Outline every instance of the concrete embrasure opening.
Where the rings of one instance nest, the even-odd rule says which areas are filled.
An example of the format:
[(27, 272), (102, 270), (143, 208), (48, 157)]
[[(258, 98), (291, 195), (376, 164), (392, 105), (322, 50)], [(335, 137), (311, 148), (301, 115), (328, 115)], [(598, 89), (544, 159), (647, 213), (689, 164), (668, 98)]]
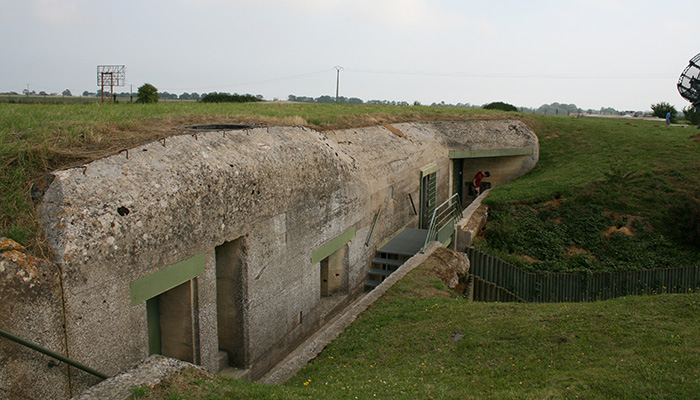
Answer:
[(195, 131), (199, 132), (212, 131), (219, 131), (226, 130), (224, 131), (233, 130), (242, 130), (255, 128), (256, 126), (252, 125), (238, 124), (205, 124), (201, 125), (186, 126), (178, 129), (180, 130)]
[(246, 367), (244, 317), (244, 290), (245, 284), (244, 279), (246, 267), (246, 248), (244, 239), (242, 237), (216, 247), (216, 281), (217, 303), (217, 317), (219, 349), (227, 354), (229, 366), (242, 369)]

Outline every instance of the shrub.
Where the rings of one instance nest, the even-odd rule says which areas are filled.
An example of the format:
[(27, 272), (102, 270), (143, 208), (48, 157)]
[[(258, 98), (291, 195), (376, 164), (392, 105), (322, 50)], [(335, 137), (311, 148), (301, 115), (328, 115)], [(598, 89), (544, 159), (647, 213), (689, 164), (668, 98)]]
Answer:
[(671, 114), (671, 123), (677, 123), (678, 112), (675, 107), (666, 102), (661, 102), (650, 106), (653, 111), (653, 115), (659, 118), (665, 119), (668, 112), (672, 113)]
[(205, 95), (199, 100), (206, 103), (215, 103), (228, 102), (237, 103), (256, 102), (263, 101), (257, 97), (250, 94), (241, 95), (237, 94), (219, 93), (214, 92)]
[(518, 111), (518, 109), (513, 105), (507, 103), (501, 102), (493, 102), (488, 104), (487, 104), (482, 107), (484, 109), (500, 110), (505, 111)]
[(678, 196), (676, 203), (670, 210), (670, 219), (668, 222), (671, 226), (675, 227), (674, 232), (677, 239), (682, 243), (700, 248), (700, 201), (691, 194), (683, 194)]
[(683, 108), (683, 110), (682, 110), (686, 120), (691, 124), (696, 125), (700, 125), (700, 113), (695, 107), (691, 106), (689, 107)]
[(142, 104), (151, 103), (157, 103), (159, 100), (158, 89), (151, 84), (147, 83), (138, 88), (137, 99), (136, 103), (144, 103)]

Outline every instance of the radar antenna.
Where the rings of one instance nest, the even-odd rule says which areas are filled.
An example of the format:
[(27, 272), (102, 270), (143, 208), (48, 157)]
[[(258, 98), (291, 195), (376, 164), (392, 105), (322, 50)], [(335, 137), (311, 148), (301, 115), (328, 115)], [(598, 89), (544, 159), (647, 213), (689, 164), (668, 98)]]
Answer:
[(700, 112), (700, 54), (696, 54), (689, 62), (689, 64), (681, 74), (677, 84), (678, 91), (682, 97), (689, 101), (698, 112)]

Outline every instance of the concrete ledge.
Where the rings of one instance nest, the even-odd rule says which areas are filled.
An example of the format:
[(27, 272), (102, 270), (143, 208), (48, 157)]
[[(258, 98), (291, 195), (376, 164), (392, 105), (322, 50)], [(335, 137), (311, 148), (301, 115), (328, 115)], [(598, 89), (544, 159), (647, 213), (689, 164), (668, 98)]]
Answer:
[(463, 252), (471, 244), (476, 232), (469, 229), (471, 219), (478, 217), (475, 213), (481, 206), (483, 200), (487, 197), (491, 190), (490, 188), (479, 195), (462, 213), (462, 217), (455, 226), (457, 233), (456, 248), (455, 246), (456, 251)]
[(153, 387), (174, 373), (187, 368), (196, 368), (204, 371), (201, 367), (182, 361), (158, 355), (153, 355), (138, 364), (133, 368), (121, 373), (94, 386), (88, 389), (72, 399), (77, 400), (123, 400), (129, 398), (132, 394), (132, 388), (140, 386), (144, 386)]
[(432, 242), (424, 253), (419, 253), (408, 260), (397, 270), (390, 275), (378, 286), (373, 290), (362, 296), (350, 305), (337, 317), (323, 327), (258, 381), (267, 384), (280, 384), (289, 379), (314, 358), (364, 311), (384, 294), (388, 289), (405, 276), (409, 272), (425, 261), (435, 250), (441, 247), (440, 243)]

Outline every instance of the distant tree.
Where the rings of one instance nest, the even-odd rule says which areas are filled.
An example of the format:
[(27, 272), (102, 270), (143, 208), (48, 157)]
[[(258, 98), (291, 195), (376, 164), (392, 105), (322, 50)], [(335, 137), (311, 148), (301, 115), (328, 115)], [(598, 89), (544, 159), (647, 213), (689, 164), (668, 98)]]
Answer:
[(686, 120), (690, 123), (694, 125), (700, 125), (700, 113), (695, 107), (691, 106), (682, 109), (684, 115)]
[(72, 95), (71, 91), (68, 89), (67, 89), (62, 92), (62, 95), (67, 97), (71, 97)]
[(48, 95), (48, 93), (44, 91), (40, 91), (39, 95), (46, 96)]
[(158, 93), (159, 97), (159, 99), (168, 100), (175, 100), (178, 98), (177, 94), (172, 94), (166, 91), (162, 92), (160, 92)]
[(667, 113), (670, 112), (671, 114), (671, 123), (677, 123), (678, 112), (675, 107), (666, 102), (662, 102), (650, 105), (653, 111), (653, 115), (659, 118), (666, 118)]
[(335, 98), (328, 95), (324, 95), (315, 99), (315, 102), (318, 103), (333, 103), (335, 102)]
[(193, 100), (200, 100), (200, 95), (198, 93), (194, 92), (190, 94), (190, 98)]
[(185, 92), (178, 97), (180, 101), (181, 100), (191, 100), (191, 95), (189, 93)]
[(148, 83), (145, 84), (138, 88), (137, 103), (157, 103), (159, 100), (158, 92), (157, 88), (152, 85)]
[(518, 111), (516, 107), (513, 105), (507, 103), (501, 102), (493, 102), (483, 106), (482, 108), (487, 109), (497, 110), (508, 111)]
[(288, 101), (293, 102), (306, 102), (313, 103), (316, 101), (312, 98), (310, 97), (300, 96), (296, 96), (291, 94), (289, 95), (288, 96)]
[(214, 92), (208, 94), (201, 97), (200, 101), (207, 103), (234, 102), (232, 103), (258, 102), (262, 100), (257, 97), (250, 94), (238, 95), (240, 94), (218, 93)]

